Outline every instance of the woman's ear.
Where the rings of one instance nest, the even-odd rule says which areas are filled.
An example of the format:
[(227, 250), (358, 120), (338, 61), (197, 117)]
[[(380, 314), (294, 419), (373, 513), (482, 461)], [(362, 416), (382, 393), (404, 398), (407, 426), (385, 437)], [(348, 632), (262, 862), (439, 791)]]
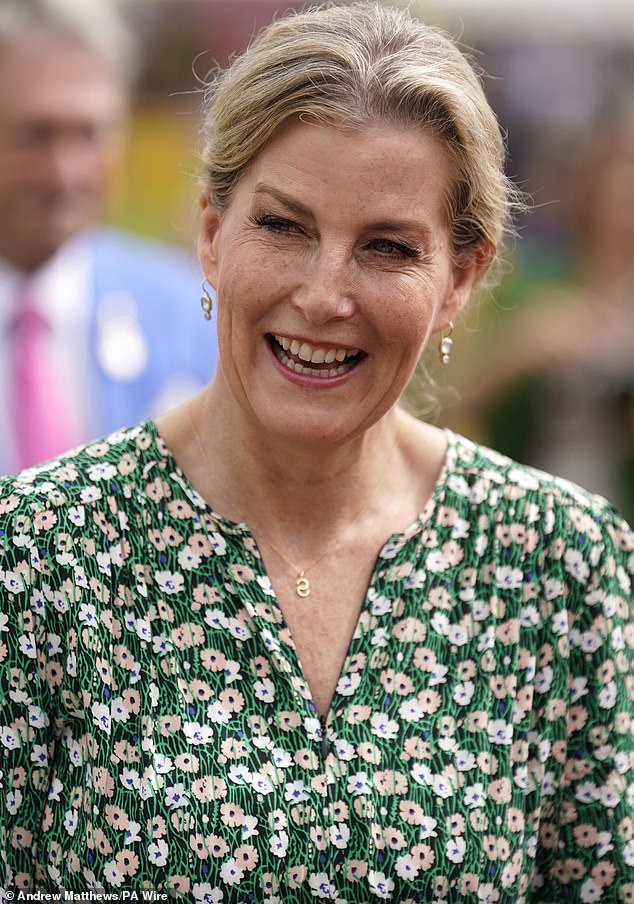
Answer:
[(453, 264), (451, 277), (452, 283), (445, 302), (438, 312), (434, 332), (445, 330), (449, 324), (458, 320), (461, 312), (468, 304), (475, 286), (480, 278), (485, 272), (491, 263), (492, 255), (485, 249), (478, 247), (472, 253), (466, 254)]
[(207, 197), (203, 195), (200, 200), (201, 212), (199, 223), (197, 248), (199, 259), (207, 280), (215, 289), (217, 278), (218, 268), (217, 239), (220, 220), (217, 212), (213, 207)]

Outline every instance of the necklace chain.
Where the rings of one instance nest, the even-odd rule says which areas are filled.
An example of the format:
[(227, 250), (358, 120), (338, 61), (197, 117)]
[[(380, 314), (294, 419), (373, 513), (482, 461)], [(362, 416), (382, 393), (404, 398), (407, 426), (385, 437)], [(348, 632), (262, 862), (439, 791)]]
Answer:
[(334, 549), (335, 544), (328, 546), (324, 552), (315, 560), (307, 566), (300, 568), (295, 564), (274, 544), (269, 539), (268, 544), (280, 557), (287, 564), (297, 573), (296, 584), (296, 593), (298, 597), (305, 598), (309, 596), (311, 592), (310, 580), (306, 577), (306, 573), (318, 564), (330, 552)]
[[(269, 538), (267, 542), (270, 548), (288, 565), (297, 573), (295, 590), (297, 597), (306, 598), (310, 596), (311, 590), (310, 582), (306, 575), (311, 570), (340, 544), (340, 539), (331, 544), (313, 561), (302, 569), (291, 561)], [(211, 472), (212, 466), (206, 450), (203, 443), (195, 420), (192, 411), (193, 401), (188, 404), (188, 415), (198, 447), (207, 466)], [(355, 526), (363, 514), (366, 504), (366, 499), (350, 523), (350, 527)]]

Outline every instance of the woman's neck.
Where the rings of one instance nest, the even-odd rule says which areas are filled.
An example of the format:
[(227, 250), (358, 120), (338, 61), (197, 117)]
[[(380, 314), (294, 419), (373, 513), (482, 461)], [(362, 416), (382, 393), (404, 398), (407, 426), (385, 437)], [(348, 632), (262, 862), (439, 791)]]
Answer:
[(272, 517), (290, 524), (304, 525), (306, 521), (329, 524), (352, 517), (364, 502), (372, 503), (387, 468), (393, 465), (399, 443), (398, 414), (394, 410), (364, 434), (337, 445), (311, 442), (299, 442), (268, 434), (250, 421), (240, 408), (217, 404), (212, 391), (204, 391), (191, 410), (202, 439), (206, 429), (209, 442), (213, 424), (214, 470), (218, 469), (217, 496), (226, 505), (253, 517), (255, 506), (259, 503), (267, 520)]
[(242, 410), (220, 403), (212, 385), (182, 407), (158, 421), (159, 430), (180, 465), (215, 512), (232, 521), (244, 521), (253, 531), (269, 531), (273, 544), (280, 535), (286, 538), (300, 533), (308, 544), (337, 535), (351, 526), (358, 530), (380, 518), (403, 528), (419, 514), (433, 486), (444, 457), (445, 441), (440, 431), (418, 422), (396, 407), (362, 435), (339, 445), (292, 442), (268, 435), (252, 425)]

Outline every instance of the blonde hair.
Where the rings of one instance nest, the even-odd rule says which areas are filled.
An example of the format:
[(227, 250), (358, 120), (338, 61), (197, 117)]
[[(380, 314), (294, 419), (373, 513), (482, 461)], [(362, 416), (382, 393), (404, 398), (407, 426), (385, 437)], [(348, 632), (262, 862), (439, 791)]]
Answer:
[(213, 205), (220, 211), (228, 205), (235, 182), (281, 126), (292, 119), (303, 118), (343, 128), (360, 130), (386, 122), (399, 127), (418, 127), (438, 135), (453, 160), (456, 175), (447, 204), (455, 257), (475, 253), (491, 261), (497, 256), (504, 234), (510, 230), (513, 210), (520, 204), (520, 195), (504, 174), (505, 149), (499, 126), (471, 62), (447, 34), (414, 18), (401, 10), (368, 1), (344, 6), (324, 6), (293, 14), (271, 23), (227, 69), (218, 73), (206, 89), (203, 130), (204, 187)]

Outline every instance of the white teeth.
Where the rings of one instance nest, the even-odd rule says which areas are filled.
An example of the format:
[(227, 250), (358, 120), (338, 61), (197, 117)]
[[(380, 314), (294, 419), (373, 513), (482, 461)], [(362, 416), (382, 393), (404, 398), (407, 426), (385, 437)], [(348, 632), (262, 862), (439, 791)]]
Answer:
[[(348, 349), (342, 348), (329, 348), (318, 346), (313, 346), (307, 342), (303, 342), (280, 335), (274, 335), (274, 339), (285, 351), (307, 363), (318, 364), (330, 364), (336, 361), (342, 363), (348, 358), (358, 355), (359, 350), (355, 348)], [(325, 375), (330, 375), (330, 371), (324, 370)]]
[(278, 359), (288, 369), (300, 374), (305, 374), (322, 378), (339, 376), (349, 371), (353, 365), (353, 362), (342, 363), (338, 367), (328, 369), (322, 368), (318, 369), (314, 368), (306, 367), (290, 358), (282, 352), (277, 355)]
[(302, 343), (297, 353), (298, 357), (303, 360), (309, 362), (312, 360), (312, 347), (307, 343)]

